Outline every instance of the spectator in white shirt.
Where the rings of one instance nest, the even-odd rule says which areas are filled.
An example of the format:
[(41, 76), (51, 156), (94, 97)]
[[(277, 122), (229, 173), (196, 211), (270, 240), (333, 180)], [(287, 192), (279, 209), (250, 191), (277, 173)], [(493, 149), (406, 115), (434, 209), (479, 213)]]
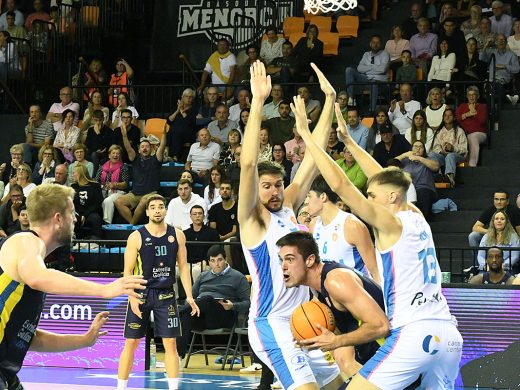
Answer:
[[(211, 141), (209, 130), (204, 128), (199, 131), (198, 136), (199, 141), (191, 145), (185, 166), (186, 170), (190, 170), (194, 172), (205, 182), (209, 181), (209, 172), (212, 166), (217, 165), (220, 155), (220, 146), (216, 143)], [(189, 219), (189, 212), (188, 217)]]
[(270, 64), (274, 59), (278, 57), (282, 57), (282, 46), (285, 41), (285, 39), (278, 37), (276, 27), (274, 26), (267, 26), (266, 31), (267, 39), (262, 42), (260, 52), (260, 57), (264, 60), (266, 64)]
[(491, 32), (498, 34), (504, 34), (507, 38), (511, 33), (513, 18), (509, 15), (505, 14), (503, 11), (503, 5), (502, 1), (496, 0), (492, 2), (492, 8), (493, 16), (489, 18), (491, 23)]
[(388, 113), (389, 119), (393, 126), (397, 128), (400, 134), (404, 135), (408, 129), (412, 126), (412, 119), (415, 112), (421, 109), (421, 104), (417, 101), (412, 99), (412, 88), (410, 84), (405, 83), (400, 85), (400, 100), (398, 101), (395, 99), (391, 101)]
[(448, 42), (445, 38), (440, 40), (439, 45), (438, 54), (433, 57), (430, 69), (428, 76), (428, 81), (450, 81), (455, 67), (456, 59), (456, 55), (449, 46)]
[[(217, 49), (209, 58), (204, 69), (201, 79), (201, 84), (197, 90), (198, 94), (201, 94), (206, 84), (209, 75), (211, 74), (211, 83), (215, 85), (225, 86), (232, 83), (235, 77), (236, 65), (236, 58), (234, 54), (229, 51), (229, 42), (224, 38), (220, 38), (217, 44)], [(233, 88), (231, 87), (226, 88), (220, 87), (220, 91), (226, 93), (226, 98), (232, 97), (233, 92)]]
[[(178, 197), (171, 200), (168, 205), (165, 221), (167, 224), (178, 228), (184, 230), (189, 228), (192, 222), (190, 216), (190, 211), (193, 206), (197, 205), (203, 208), (205, 217), (207, 215), (207, 210), (206, 203), (200, 195), (192, 193), (192, 184), (190, 180), (186, 179), (182, 179), (178, 182), (177, 191)], [(205, 218), (204, 223), (207, 223), (207, 218)]]
[(283, 99), (283, 87), (279, 84), (273, 84), (271, 91), (271, 96), (272, 100), (268, 103), (263, 106), (262, 113), (262, 122), (272, 118), (280, 117), (279, 110), (278, 111), (279, 105)]
[(56, 132), (59, 130), (62, 124), (62, 113), (66, 110), (70, 110), (75, 113), (74, 118), (74, 125), (77, 125), (78, 120), (80, 112), (80, 108), (79, 104), (72, 101), (72, 91), (70, 87), (65, 87), (60, 90), (60, 103), (55, 103), (51, 106), (47, 115), (46, 119), (52, 123)]
[(24, 17), (23, 13), (16, 9), (16, 1), (14, 0), (7, 0), (6, 3), (6, 11), (1, 15), (0, 16), (0, 31), (3, 31), (7, 29), (7, 19), (6, 17), (8, 12), (13, 12), (15, 15), (15, 25), (18, 26), (23, 26), (24, 24)]
[(238, 122), (240, 119), (240, 114), (242, 110), (246, 108), (250, 108), (250, 102), (251, 96), (250, 92), (246, 89), (242, 89), (238, 92), (237, 96), (238, 104), (232, 105), (229, 109), (229, 118), (231, 121)]

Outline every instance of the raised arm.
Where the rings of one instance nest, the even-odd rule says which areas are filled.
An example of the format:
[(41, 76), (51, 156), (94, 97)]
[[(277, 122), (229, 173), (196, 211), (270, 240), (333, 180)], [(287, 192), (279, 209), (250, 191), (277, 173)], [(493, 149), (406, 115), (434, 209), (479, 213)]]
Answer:
[(166, 122), (164, 125), (162, 134), (159, 146), (156, 152), (156, 157), (159, 162), (162, 162), (164, 158), (164, 152), (166, 147), (167, 135), (169, 126)]
[(135, 159), (136, 155), (136, 153), (134, 149), (130, 143), (130, 140), (128, 139), (128, 135), (127, 131), (126, 126), (122, 123), (120, 128), (122, 136), (123, 144), (127, 153), (129, 161), (133, 161)]
[[(318, 171), (314, 162), (311, 156), (305, 156), (292, 182), (285, 192), (285, 204), (294, 209), (298, 208), (304, 200)], [(334, 103), (336, 98), (336, 94), (334, 89), (319, 68), (313, 63), (311, 63), (312, 68), (314, 69), (320, 82), (320, 86), (326, 97), (324, 106), (320, 117), (312, 136), (320, 148), (325, 148), (327, 144), (329, 133), (331, 128)], [(308, 124), (305, 118), (305, 124), (308, 130)], [(300, 128), (298, 125), (298, 132)]]

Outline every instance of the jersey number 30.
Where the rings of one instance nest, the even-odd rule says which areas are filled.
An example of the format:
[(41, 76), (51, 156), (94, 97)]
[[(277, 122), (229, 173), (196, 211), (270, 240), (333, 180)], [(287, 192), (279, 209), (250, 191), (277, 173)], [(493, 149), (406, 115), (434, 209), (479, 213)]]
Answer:
[(167, 249), (166, 245), (163, 245), (159, 246), (155, 246), (155, 255), (158, 256), (163, 256), (167, 255)]
[(423, 265), (424, 279), (424, 284), (437, 284), (437, 271), (436, 269), (437, 265), (437, 261), (435, 252), (434, 248), (427, 248), (422, 250), (418, 253), (419, 261), (422, 261)]

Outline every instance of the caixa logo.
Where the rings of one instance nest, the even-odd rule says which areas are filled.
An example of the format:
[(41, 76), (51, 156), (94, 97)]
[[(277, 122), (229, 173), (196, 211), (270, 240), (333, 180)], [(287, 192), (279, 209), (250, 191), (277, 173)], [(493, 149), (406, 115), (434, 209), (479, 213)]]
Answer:
[(179, 15), (177, 35), (178, 38), (202, 34), (206, 36), (210, 41), (216, 44), (219, 38), (223, 36), (230, 36), (234, 41), (232, 46), (236, 49), (241, 49), (251, 44), (258, 42), (264, 33), (264, 27), (273, 24), (279, 24), (285, 17), (293, 15), (293, 1), (289, 0), (201, 0), (197, 1), (179, 0)]
[(440, 339), (438, 336), (434, 335), (429, 335), (424, 338), (422, 347), (423, 347), (424, 352), (425, 352), (431, 355), (435, 355), (439, 350)]

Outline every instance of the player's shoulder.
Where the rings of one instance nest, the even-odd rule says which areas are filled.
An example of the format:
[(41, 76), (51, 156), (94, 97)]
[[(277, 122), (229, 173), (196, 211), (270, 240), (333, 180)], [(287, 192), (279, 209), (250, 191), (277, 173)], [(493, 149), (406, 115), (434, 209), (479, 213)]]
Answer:
[(332, 289), (337, 289), (338, 291), (343, 289), (352, 283), (356, 283), (359, 279), (359, 278), (355, 272), (349, 268), (345, 267), (337, 267), (327, 272), (324, 283), (327, 290)]

